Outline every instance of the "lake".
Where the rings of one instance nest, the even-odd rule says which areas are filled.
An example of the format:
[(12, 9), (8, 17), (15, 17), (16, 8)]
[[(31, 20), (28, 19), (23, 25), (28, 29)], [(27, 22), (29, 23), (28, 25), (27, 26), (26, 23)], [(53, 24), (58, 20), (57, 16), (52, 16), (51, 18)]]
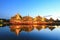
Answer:
[(8, 26), (1, 26), (0, 29), (0, 40), (60, 40), (60, 25), (12, 25)]

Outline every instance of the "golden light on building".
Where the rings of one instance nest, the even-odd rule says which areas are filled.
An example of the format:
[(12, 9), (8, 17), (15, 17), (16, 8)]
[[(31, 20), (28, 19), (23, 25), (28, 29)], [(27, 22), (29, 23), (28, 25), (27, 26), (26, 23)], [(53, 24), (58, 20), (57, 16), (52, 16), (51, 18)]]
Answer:
[(21, 15), (17, 14), (15, 16), (11, 17), (10, 22), (10, 23), (14, 24), (18, 23), (16, 24), (21, 23), (22, 18)]
[(17, 14), (16, 14), (15, 18), (18, 20), (21, 20), (21, 15)]
[(17, 14), (14, 16), (10, 18), (12, 19), (21, 20), (22, 19), (21, 15)]
[(42, 21), (42, 17), (40, 16), (38, 16), (34, 18), (34, 21)]
[(24, 16), (22, 20), (25, 21), (33, 21), (33, 18), (29, 16)]
[(54, 21), (51, 17), (49, 20), (47, 18), (39, 16), (35, 17), (35, 18), (28, 16), (21, 17), (21, 15), (17, 14), (15, 16), (11, 17), (10, 22), (12, 24), (46, 24), (50, 23), (50, 24)]
[(43, 16), (42, 19), (43, 23), (45, 20), (45, 18)]

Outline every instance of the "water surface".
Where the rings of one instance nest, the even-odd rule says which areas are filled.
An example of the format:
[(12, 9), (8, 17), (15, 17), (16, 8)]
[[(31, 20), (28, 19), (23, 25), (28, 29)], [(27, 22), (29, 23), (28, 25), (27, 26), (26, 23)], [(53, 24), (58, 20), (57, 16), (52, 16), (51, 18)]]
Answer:
[(60, 40), (60, 25), (12, 25), (8, 26), (1, 26), (0, 29), (0, 40)]

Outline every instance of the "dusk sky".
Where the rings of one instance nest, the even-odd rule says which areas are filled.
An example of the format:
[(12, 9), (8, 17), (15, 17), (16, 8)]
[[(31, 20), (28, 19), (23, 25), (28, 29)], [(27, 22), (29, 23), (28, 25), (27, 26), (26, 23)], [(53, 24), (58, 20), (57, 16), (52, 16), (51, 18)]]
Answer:
[(60, 0), (0, 0), (0, 18), (7, 18), (8, 19), (12, 17), (10, 16), (13, 16), (17, 14), (18, 13), (23, 16), (28, 16), (29, 13), (29, 16), (34, 17), (39, 16), (37, 15), (43, 16), (47, 16), (48, 18), (50, 14), (51, 16), (49, 17), (53, 17), (55, 20), (58, 16), (59, 19), (60, 15)]

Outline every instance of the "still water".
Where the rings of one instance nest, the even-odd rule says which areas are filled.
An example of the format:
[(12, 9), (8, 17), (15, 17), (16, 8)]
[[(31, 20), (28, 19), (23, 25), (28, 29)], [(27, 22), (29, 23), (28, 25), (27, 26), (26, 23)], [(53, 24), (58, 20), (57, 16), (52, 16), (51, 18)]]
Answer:
[(60, 40), (60, 25), (12, 25), (8, 26), (1, 26), (0, 29), (0, 40)]

